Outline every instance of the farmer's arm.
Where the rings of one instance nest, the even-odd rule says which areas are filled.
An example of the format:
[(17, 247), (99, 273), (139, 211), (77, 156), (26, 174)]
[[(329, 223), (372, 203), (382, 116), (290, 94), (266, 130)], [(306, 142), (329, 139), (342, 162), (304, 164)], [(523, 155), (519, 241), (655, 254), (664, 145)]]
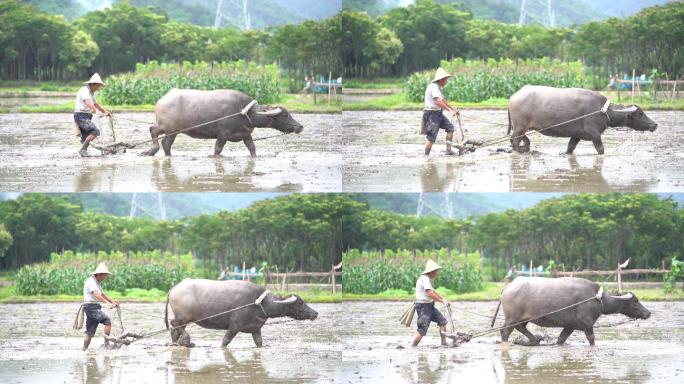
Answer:
[(90, 99), (86, 99), (85, 101), (84, 99), (85, 104), (92, 110), (97, 110), (108, 116), (112, 113), (108, 111), (98, 103), (95, 102), (95, 103), (91, 100)]
[(431, 290), (426, 290), (426, 295), (436, 301), (440, 302), (445, 305), (448, 305), (449, 302), (436, 292), (437, 291)]
[(436, 97), (435, 100), (436, 104), (441, 108), (447, 111), (449, 111), (457, 115), (459, 114), (459, 110), (449, 105), (446, 100), (438, 97)]
[(112, 300), (107, 296), (104, 293), (100, 294), (96, 291), (92, 291), (94, 292), (91, 292), (93, 296), (94, 297), (99, 301), (105, 303), (109, 303), (116, 307), (117, 305), (118, 307), (118, 303)]

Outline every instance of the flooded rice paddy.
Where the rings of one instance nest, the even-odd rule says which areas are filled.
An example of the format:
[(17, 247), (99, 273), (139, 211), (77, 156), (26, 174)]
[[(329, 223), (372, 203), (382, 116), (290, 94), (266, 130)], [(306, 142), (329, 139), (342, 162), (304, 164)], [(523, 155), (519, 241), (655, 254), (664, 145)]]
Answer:
[[(359, 111), (340, 114), (295, 114), (296, 119), (305, 126), (304, 132), (256, 142), (257, 158), (252, 159), (242, 143), (227, 143), (221, 159), (207, 158), (213, 152), (214, 140), (195, 140), (180, 134), (172, 148), (172, 158), (164, 157), (162, 150), (153, 158), (136, 155), (150, 147), (147, 143), (126, 153), (82, 159), (78, 156), (79, 140), (71, 134), (73, 123), (71, 114), (42, 114), (16, 113), (0, 114), (0, 177), (2, 190), (43, 192), (96, 191), (213, 191), (340, 192), (407, 192), (430, 191), (498, 192), (519, 191), (554, 192), (676, 192), (684, 190), (684, 111), (649, 111), (648, 115), (660, 125), (657, 131), (641, 133), (625, 128), (607, 130), (603, 137), (606, 155), (597, 155), (591, 142), (581, 142), (573, 156), (563, 155), (568, 139), (531, 135), (531, 152), (526, 154), (496, 152), (511, 147), (507, 141), (460, 157), (444, 156), (445, 133), (441, 131), (431, 157), (423, 156), (424, 137), (417, 133), (421, 113), (417, 111)], [(506, 110), (464, 110), (462, 119), (467, 138), (490, 139), (504, 136), (507, 128), (472, 119), (501, 123), (507, 123)], [(149, 139), (148, 125), (121, 121), (116, 124), (117, 139), (133, 143)], [(147, 122), (155, 120), (152, 112), (123, 114), (119, 117)], [(254, 138), (270, 136), (279, 133), (271, 129), (256, 129)], [(111, 141), (107, 125), (102, 119), (103, 136), (101, 141)]]
[[(339, 338), (334, 331), (336, 319), (340, 317), (340, 306), (331, 304), (311, 304), (320, 314), (316, 321), (299, 321), (265, 326), (262, 330), (264, 348), (255, 348), (250, 334), (238, 334), (227, 349), (221, 349), (220, 345), (224, 332), (192, 326), (187, 328), (196, 348), (166, 346), (170, 341), (167, 332), (114, 350), (102, 349), (101, 325), (88, 351), (81, 351), (83, 332), (70, 329), (79, 303), (52, 303), (47, 304), (18, 304), (0, 305), (0, 383), (212, 383), (231, 382), (254, 383), (328, 383), (335, 382), (341, 355)], [(123, 304), (122, 317), (126, 331), (139, 332), (150, 332), (164, 328), (163, 320), (141, 314), (163, 315), (164, 304)], [(114, 334), (118, 333), (118, 320), (112, 316)]]
[[(341, 156), (333, 144), (339, 141), (339, 130), (335, 127), (340, 115), (328, 114), (311, 114), (295, 115), (296, 119), (306, 127), (301, 135), (291, 134), (263, 140), (258, 138), (279, 135), (278, 131), (271, 129), (256, 129), (253, 136), (256, 141), (257, 158), (252, 158), (243, 143), (227, 143), (223, 151), (224, 158), (215, 159), (207, 157), (213, 153), (214, 140), (197, 140), (180, 134), (172, 148), (172, 157), (164, 157), (161, 149), (155, 157), (142, 157), (137, 155), (152, 146), (150, 142), (120, 154), (82, 158), (78, 154), (81, 142), (72, 132), (74, 126), (72, 114), (63, 113), (52, 114), (10, 113), (0, 115), (0, 171), (1, 189), (8, 191), (55, 192), (104, 191), (108, 192), (181, 191), (195, 192), (214, 191), (239, 192), (248, 191), (299, 192), (341, 191)], [(118, 120), (115, 126), (116, 140), (134, 143), (149, 139), (149, 125), (122, 120)], [(121, 118), (146, 122), (154, 122), (154, 113), (118, 113)], [(107, 119), (93, 118), (103, 133), (100, 142), (113, 142)], [(91, 148), (89, 152), (95, 156), (99, 152)]]
[[(197, 347), (191, 349), (168, 346), (168, 334), (163, 334), (142, 340), (117, 350), (102, 350), (101, 327), (88, 352), (81, 352), (82, 332), (70, 330), (78, 303), (22, 304), (0, 305), (0, 383), (74, 382), (78, 383), (147, 382), (183, 383), (215, 382), (320, 383), (549, 383), (599, 382), (604, 383), (671, 383), (681, 381), (684, 372), (684, 302), (651, 302), (643, 304), (652, 312), (652, 318), (609, 327), (625, 319), (622, 315), (603, 316), (596, 325), (596, 347), (590, 347), (582, 333), (575, 332), (564, 346), (527, 347), (514, 344), (500, 345), (498, 333), (478, 338), (458, 347), (440, 347), (437, 328), (433, 324), (418, 348), (409, 347), (416, 329), (399, 326), (398, 319), (409, 303), (385, 302), (347, 302), (338, 304), (311, 304), (320, 313), (317, 320), (266, 325), (263, 330), (264, 348), (255, 348), (249, 334), (239, 334), (225, 351), (219, 347), (223, 332), (191, 326), (187, 329)], [(496, 302), (456, 302), (453, 313), (457, 331), (473, 332), (489, 327), (489, 319), (475, 314), (493, 314)], [(148, 332), (163, 328), (163, 321), (144, 314), (163, 315), (163, 304), (124, 304), (123, 318), (126, 331)], [(560, 330), (529, 326), (533, 332), (554, 341)], [(114, 319), (114, 333), (118, 332), (118, 322)], [(514, 331), (512, 340), (520, 335)]]
[[(573, 156), (561, 155), (566, 149), (568, 139), (547, 137), (539, 134), (530, 134), (531, 152), (524, 154), (496, 152), (500, 148), (511, 148), (508, 141), (478, 150), (462, 157), (444, 156), (445, 133), (441, 130), (430, 157), (423, 156), (424, 137), (418, 134), (421, 113), (417, 111), (391, 112), (366, 112), (343, 112), (345, 144), (343, 148), (344, 163), (343, 184), (346, 191), (379, 192), (383, 191), (402, 192), (436, 191), (495, 192), (522, 191), (549, 192), (671, 192), (684, 190), (684, 119), (684, 111), (647, 111), (648, 115), (660, 125), (655, 132), (643, 133), (624, 128), (607, 130), (602, 137), (607, 154), (599, 156), (590, 142), (580, 142)], [(507, 124), (507, 110), (463, 110), (462, 122), (466, 137), (472, 139), (491, 139), (506, 136), (507, 127), (489, 124), (488, 122)]]

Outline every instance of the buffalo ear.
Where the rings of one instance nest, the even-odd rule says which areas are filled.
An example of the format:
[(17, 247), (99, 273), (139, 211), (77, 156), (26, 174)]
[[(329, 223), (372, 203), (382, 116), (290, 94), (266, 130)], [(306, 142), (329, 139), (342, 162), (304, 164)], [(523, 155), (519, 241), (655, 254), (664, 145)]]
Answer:
[(297, 301), (297, 297), (294, 295), (282, 300), (273, 300), (274, 303), (285, 304), (291, 304)]

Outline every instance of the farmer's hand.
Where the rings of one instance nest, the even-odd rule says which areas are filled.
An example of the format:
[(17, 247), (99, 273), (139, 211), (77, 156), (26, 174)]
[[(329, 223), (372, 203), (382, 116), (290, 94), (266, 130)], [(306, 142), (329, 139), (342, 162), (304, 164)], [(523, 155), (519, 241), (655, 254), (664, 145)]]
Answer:
[(112, 307), (114, 308), (119, 307), (119, 303), (115, 301), (111, 301)]
[(445, 300), (444, 298), (443, 303), (446, 307), (450, 307), (451, 305), (450, 300), (449, 302), (446, 298)]
[(459, 110), (454, 108), (453, 110), (452, 108), (452, 114), (455, 116), (459, 116), (460, 114)]
[(112, 116), (112, 112), (108, 110), (105, 110), (105, 116), (110, 117)]

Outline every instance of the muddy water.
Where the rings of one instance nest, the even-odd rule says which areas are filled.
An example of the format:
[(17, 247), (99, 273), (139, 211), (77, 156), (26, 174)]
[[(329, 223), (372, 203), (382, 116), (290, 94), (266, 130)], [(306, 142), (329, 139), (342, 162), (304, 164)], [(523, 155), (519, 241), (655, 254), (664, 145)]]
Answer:
[[(257, 158), (252, 159), (243, 143), (227, 143), (223, 151), (224, 159), (207, 158), (213, 152), (214, 140), (196, 140), (180, 134), (172, 148), (173, 157), (165, 158), (161, 149), (156, 157), (141, 157), (137, 155), (151, 145), (145, 143), (139, 148), (115, 155), (93, 157), (84, 159), (78, 156), (79, 140), (72, 135), (73, 119), (71, 114), (0, 114), (0, 189), (6, 191), (56, 192), (85, 191), (218, 191), (237, 192), (244, 191), (321, 192), (342, 190), (341, 155), (334, 144), (340, 141), (339, 131), (335, 125), (340, 115), (328, 114), (299, 114), (294, 117), (306, 127), (301, 135), (292, 134), (256, 142)], [(115, 126), (116, 139), (120, 141), (137, 142), (149, 139), (148, 125), (119, 121)], [(146, 122), (154, 121), (153, 113), (122, 113), (119, 117)], [(95, 118), (103, 133), (100, 142), (111, 142), (112, 138), (107, 121)], [(277, 135), (278, 131), (271, 129), (256, 129), (254, 138)]]
[[(591, 142), (581, 142), (572, 156), (560, 155), (566, 148), (568, 139), (547, 137), (537, 134), (531, 135), (531, 153), (523, 154), (496, 153), (496, 148), (509, 148), (510, 144), (506, 142), (457, 158), (444, 156), (445, 132), (440, 132), (431, 156), (427, 159), (423, 154), (424, 137), (417, 134), (421, 113), (417, 111), (393, 112), (343, 112), (343, 130), (345, 134), (343, 184), (346, 191), (382, 191), (403, 192), (432, 191), (505, 192), (509, 191), (566, 192), (601, 192), (616, 191), (633, 192), (684, 191), (684, 112), (652, 111), (647, 114), (660, 125), (656, 132), (642, 133), (627, 129), (608, 129), (603, 137), (606, 154), (598, 157)], [(463, 110), (462, 122), (468, 138), (490, 139), (505, 136), (507, 128), (472, 120), (465, 117), (507, 124), (507, 112), (498, 110)]]
[[(409, 346), (416, 329), (400, 326), (397, 321), (409, 303), (377, 302), (345, 303), (345, 317), (351, 320), (342, 325), (343, 354), (342, 359), (342, 376), (355, 383), (551, 383), (595, 382), (600, 383), (667, 383), (680, 382), (684, 374), (684, 303), (643, 303), (653, 312), (650, 320), (633, 322), (613, 327), (595, 329), (597, 347), (590, 347), (582, 334), (575, 332), (564, 347), (548, 346), (528, 347), (512, 344), (502, 347), (498, 333), (478, 338), (457, 348), (440, 348), (437, 326), (432, 325), (418, 348), (413, 349)], [(457, 330), (470, 332), (487, 328), (491, 320), (454, 308), (453, 313)], [(490, 315), (494, 313), (496, 302), (454, 304), (470, 312)], [(601, 317), (596, 326), (613, 324), (624, 319), (621, 314)], [(532, 325), (529, 329), (536, 334), (548, 334), (555, 341), (560, 329), (542, 329)], [(516, 331), (511, 335), (511, 341), (521, 335)]]
[[(341, 306), (332, 304), (311, 304), (320, 313), (317, 320), (268, 325), (263, 328), (264, 349), (255, 348), (250, 334), (239, 334), (225, 351), (219, 348), (223, 332), (189, 326), (188, 331), (196, 347), (191, 349), (165, 346), (170, 341), (167, 333), (142, 340), (117, 350), (103, 350), (101, 337), (94, 338), (89, 351), (83, 353), (79, 347), (82, 343), (82, 332), (70, 330), (78, 304), (24, 304), (0, 305), (0, 383), (7, 383), (153, 383), (207, 383), (230, 382), (255, 383), (269, 382), (280, 383), (329, 383), (335, 381), (341, 356), (338, 337), (333, 331)], [(163, 328), (163, 320), (123, 310), (124, 325), (127, 331), (149, 332)], [(163, 304), (123, 304), (130, 310), (152, 314), (163, 314)], [(113, 318), (115, 334), (119, 322)], [(97, 335), (101, 335), (101, 325)]]

